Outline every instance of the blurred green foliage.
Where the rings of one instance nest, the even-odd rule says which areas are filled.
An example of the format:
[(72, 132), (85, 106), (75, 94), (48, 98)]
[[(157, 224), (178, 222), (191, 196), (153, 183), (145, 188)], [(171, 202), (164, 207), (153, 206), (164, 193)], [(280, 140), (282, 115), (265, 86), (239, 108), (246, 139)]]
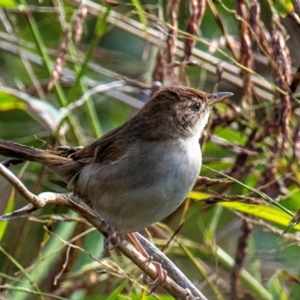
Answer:
[[(225, 1), (219, 4), (215, 1), (206, 1), (206, 7), (199, 34), (193, 36), (195, 54), (190, 58), (191, 64), (178, 63), (174, 68), (178, 76), (166, 76), (175, 61), (163, 64), (165, 84), (178, 83), (195, 87), (210, 92), (215, 89), (234, 91), (233, 103), (219, 104), (207, 129), (207, 137), (202, 141), (204, 167), (200, 175), (215, 178), (228, 179), (228, 174), (236, 179), (230, 183), (196, 188), (186, 203), (159, 226), (155, 226), (147, 232), (158, 247), (164, 247), (180, 224), (185, 223), (166, 249), (167, 254), (209, 299), (233, 299), (232, 269), (238, 264), (234, 260), (239, 251), (245, 251), (240, 276), (240, 299), (299, 299), (298, 225), (285, 235), (280, 235), (299, 208), (299, 164), (291, 159), (297, 141), (290, 135), (288, 141), (291, 147), (282, 152), (272, 146), (277, 136), (263, 134), (275, 115), (280, 96), (276, 88), (280, 88), (272, 70), (272, 55), (268, 56), (258, 41), (252, 40), (254, 84), (265, 92), (266, 98), (255, 92), (250, 96), (239, 81), (245, 82), (246, 60), (242, 63), (240, 50), (243, 34), (238, 13), (238, 3), (242, 3), (250, 15), (250, 5), (261, 4), (255, 1)], [(181, 1), (178, 12), (178, 48), (173, 49), (166, 43), (168, 30), (174, 26), (170, 14), (177, 1), (130, 1), (78, 2), (74, 0), (58, 1), (22, 1), (16, 3), (12, 1), (0, 1), (0, 64), (1, 68), (0, 107), (0, 138), (45, 149), (61, 145), (84, 145), (121, 124), (149, 98), (155, 68), (158, 64), (157, 53), (174, 50), (176, 60), (180, 61), (184, 50), (180, 43), (186, 38), (186, 26), (192, 1)], [(84, 221), (65, 208), (49, 205), (28, 217), (0, 222), (0, 298), (9, 299), (173, 299), (162, 289), (157, 290), (154, 296), (147, 296), (146, 287), (141, 284), (141, 272), (115, 249), (109, 253), (103, 252), (103, 237)], [(261, 1), (263, 12), (258, 21), (268, 33), (288, 31), (282, 40), (284, 50), (287, 34), (291, 36), (288, 48), (293, 68), (298, 65), (299, 55), (296, 44), (299, 32), (295, 19), (279, 19), (291, 12), (291, 2), (280, 1), (280, 8), (267, 1)], [(27, 163), (12, 168), (26, 186), (36, 194), (45, 191), (68, 192), (64, 184), (40, 165)], [(0, 185), (1, 196), (0, 209), (3, 214), (28, 204), (2, 179)], [(238, 247), (238, 240), (243, 233), (240, 225), (246, 221), (254, 226), (243, 250)], [(48, 89), (56, 61), (60, 54), (65, 63), (52, 89)], [(273, 156), (275, 161), (273, 171), (275, 187), (265, 190), (268, 167)], [(297, 133), (298, 104), (293, 102), (294, 109), (288, 125), (293, 133)], [(247, 143), (254, 129), (264, 137), (251, 148)], [(231, 173), (238, 165), (245, 150), (251, 152), (236, 177)], [(104, 92), (88, 95), (89, 91), (99, 86), (108, 87)], [(230, 200), (216, 204), (215, 195), (229, 196)], [(109, 83), (123, 81), (118, 87), (109, 88)], [(74, 39), (80, 29), (83, 33), (79, 42)], [(246, 202), (254, 199), (261, 202), (255, 204)], [(62, 50), (62, 43), (66, 43), (66, 52)], [(209, 197), (214, 203), (205, 203)], [(243, 201), (237, 195), (247, 198)], [(234, 48), (240, 55), (235, 56)]]

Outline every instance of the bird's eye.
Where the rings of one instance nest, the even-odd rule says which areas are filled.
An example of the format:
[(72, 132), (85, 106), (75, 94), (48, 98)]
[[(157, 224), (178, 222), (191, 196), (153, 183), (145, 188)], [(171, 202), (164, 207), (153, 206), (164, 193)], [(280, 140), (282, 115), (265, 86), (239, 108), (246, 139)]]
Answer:
[(194, 102), (191, 106), (192, 110), (196, 112), (200, 111), (201, 105), (199, 102)]

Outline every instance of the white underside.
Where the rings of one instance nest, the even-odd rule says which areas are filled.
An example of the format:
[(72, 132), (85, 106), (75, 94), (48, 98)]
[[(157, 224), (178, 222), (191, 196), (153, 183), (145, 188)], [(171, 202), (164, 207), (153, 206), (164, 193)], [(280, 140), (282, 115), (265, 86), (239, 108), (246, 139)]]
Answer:
[[(138, 231), (147, 227), (153, 223), (163, 219), (176, 209), (184, 200), (188, 193), (192, 188), (199, 173), (201, 165), (201, 153), (197, 136), (193, 138), (177, 140), (147, 142), (143, 141), (143, 145), (134, 144), (128, 149), (127, 153), (114, 163), (108, 164), (89, 164), (85, 165), (77, 181), (75, 189), (80, 194), (85, 196), (90, 201), (101, 218), (106, 221), (114, 225), (120, 232), (124, 233)], [(89, 173), (89, 177), (84, 175)]]

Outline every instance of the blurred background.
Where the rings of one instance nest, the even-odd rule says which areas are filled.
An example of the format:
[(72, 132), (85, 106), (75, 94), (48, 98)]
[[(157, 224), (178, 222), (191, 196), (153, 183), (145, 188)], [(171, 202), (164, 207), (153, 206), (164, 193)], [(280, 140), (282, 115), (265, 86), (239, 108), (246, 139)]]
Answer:
[[(299, 299), (299, 228), (297, 216), (300, 202), (299, 182), (300, 130), (298, 85), (300, 78), (300, 25), (298, 1), (245, 0), (229, 1), (198, 0), (142, 1), (138, 0), (124, 1), (55, 0), (51, 1), (0, 0), (0, 138), (44, 149), (65, 145), (72, 146), (85, 145), (121, 124), (141, 107), (160, 86), (174, 84), (185, 85), (208, 92), (221, 91), (233, 92), (234, 96), (215, 107), (201, 143), (204, 163), (199, 179), (189, 197), (179, 209), (165, 220), (148, 228), (143, 234), (165, 252), (208, 299)], [(174, 299), (161, 287), (152, 295), (147, 295), (147, 287), (142, 284), (141, 271), (117, 250), (103, 252), (103, 237), (84, 220), (64, 207), (49, 205), (29, 216), (0, 223), (0, 299)], [(64, 193), (70, 192), (60, 180), (39, 164), (25, 163), (10, 168), (35, 195), (45, 191)], [(2, 178), (0, 182), (0, 213), (5, 214), (26, 205), (26, 201)]]

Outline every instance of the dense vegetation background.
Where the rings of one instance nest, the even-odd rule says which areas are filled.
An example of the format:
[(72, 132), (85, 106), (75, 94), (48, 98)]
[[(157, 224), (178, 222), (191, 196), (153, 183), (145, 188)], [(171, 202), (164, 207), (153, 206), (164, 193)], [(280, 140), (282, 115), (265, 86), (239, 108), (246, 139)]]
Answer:
[[(98, 2), (73, 0), (31, 1), (0, 0), (0, 138), (45, 149), (61, 145), (84, 145), (121, 124), (146, 101), (151, 93), (161, 85), (180, 84), (207, 91), (231, 91), (236, 95), (215, 108), (202, 142), (204, 165), (200, 174), (208, 178), (200, 179), (184, 204), (170, 217), (146, 231), (145, 235), (167, 254), (203, 293), (209, 299), (299, 299), (300, 289), (299, 235), (296, 217), (288, 232), (282, 234), (300, 207), (299, 172), (300, 141), (299, 96), (297, 90), (299, 77), (300, 39), (299, 7), (288, 1), (215, 1), (209, 0), (171, 1), (120, 1), (110, 0)], [(30, 216), (0, 223), (0, 299), (7, 299), (151, 299), (173, 299), (162, 289), (158, 289), (153, 296), (147, 296), (147, 287), (142, 285), (141, 271), (116, 250), (103, 253), (102, 236), (74, 213), (60, 206), (48, 206)], [(43, 191), (67, 192), (65, 185), (40, 165), (26, 163), (11, 168), (31, 191), (38, 194)], [(17, 194), (5, 180), (0, 179), (0, 212), (4, 214), (26, 205), (26, 201)]]

